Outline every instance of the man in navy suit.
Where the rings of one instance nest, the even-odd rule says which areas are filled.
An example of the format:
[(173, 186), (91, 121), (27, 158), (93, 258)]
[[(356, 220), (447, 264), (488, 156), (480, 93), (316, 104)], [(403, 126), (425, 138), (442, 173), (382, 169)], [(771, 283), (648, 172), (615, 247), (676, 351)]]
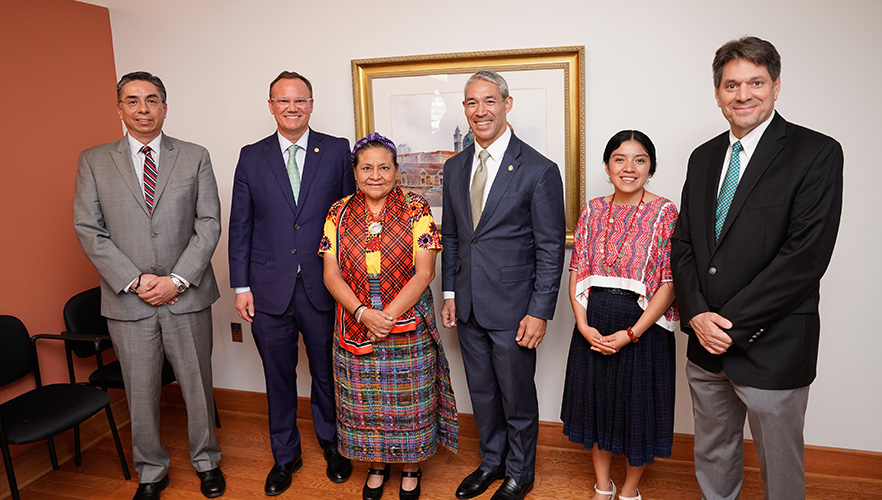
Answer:
[(772, 43), (751, 36), (725, 43), (717, 52), (712, 65), (717, 103), (731, 128), (697, 148), (690, 156), (679, 218), (672, 240), (672, 267), (682, 329), (689, 335), (687, 373), (692, 395), (695, 424), (695, 469), (705, 499), (737, 499), (743, 479), (743, 427), (746, 414), (759, 456), (767, 500), (805, 499), (804, 448), (803, 430), (809, 387), (815, 377), (819, 342), (819, 282), (831, 259), (841, 214), (843, 157), (841, 146), (832, 138), (786, 121), (773, 110), (780, 88), (781, 58)]
[(562, 182), (558, 166), (519, 139), (510, 130), (505, 119), (513, 104), (506, 81), (494, 71), (481, 71), (471, 76), (465, 86), (464, 110), (476, 142), (444, 164), (442, 232), (443, 324), (450, 329), (456, 325), (480, 441), (482, 464), (462, 481), (455, 494), (461, 500), (482, 494), (496, 479), (505, 478), (492, 500), (521, 500), (533, 486), (538, 425), (538, 403), (534, 378), (537, 348), (545, 335), (547, 321), (553, 317), (562, 273), (565, 241), (565, 217)]
[(327, 475), (332, 482), (345, 482), (351, 473), (351, 463), (338, 453), (336, 445), (336, 424), (331, 350), (333, 338), (333, 311), (335, 302), (323, 284), (322, 263), (317, 251), (327, 213), (331, 204), (355, 190), (348, 140), (319, 133), (308, 128), (313, 108), (313, 96), (311, 83), (299, 73), (284, 71), (270, 85), (269, 110), (277, 122), (277, 132), (262, 140), (242, 148), (234, 179), (229, 234), (230, 284), (236, 290), (235, 308), (241, 319), (252, 323), (252, 332), (264, 366), (268, 402), (271, 445), (275, 463), (267, 477), (265, 491), (267, 495), (278, 495), (290, 487), (292, 474), (302, 466), (300, 434), (296, 425), (297, 389), (298, 332), (302, 332), (312, 380), (311, 393), (312, 416), (317, 437), (327, 461)]

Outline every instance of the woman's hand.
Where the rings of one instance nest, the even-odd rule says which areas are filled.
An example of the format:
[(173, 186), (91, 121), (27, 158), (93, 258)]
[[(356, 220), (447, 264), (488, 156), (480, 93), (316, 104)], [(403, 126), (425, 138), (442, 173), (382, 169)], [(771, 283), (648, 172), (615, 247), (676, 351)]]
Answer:
[(361, 323), (365, 325), (369, 331), (372, 340), (384, 340), (390, 333), (395, 324), (395, 319), (384, 311), (369, 308), (365, 308), (361, 314)]
[(631, 342), (626, 330), (620, 330), (610, 335), (601, 337), (596, 349), (593, 344), (592, 349), (606, 355), (613, 354), (617, 352)]

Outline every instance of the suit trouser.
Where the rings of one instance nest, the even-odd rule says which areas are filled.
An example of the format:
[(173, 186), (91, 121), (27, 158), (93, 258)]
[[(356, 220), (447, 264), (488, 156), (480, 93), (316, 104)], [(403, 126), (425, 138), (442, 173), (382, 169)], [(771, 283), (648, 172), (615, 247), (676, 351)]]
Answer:
[(505, 472), (506, 476), (514, 478), (520, 486), (534, 480), (537, 441), (538, 435), (538, 402), (534, 377), (536, 365), (536, 351), (519, 346), (515, 341), (517, 330), (489, 330), (478, 325), (472, 313), (468, 321), (460, 321), (457, 328), (470, 396), (479, 435), (482, 461), (480, 468), (487, 472)]
[(695, 425), (695, 461), (696, 477), (706, 500), (730, 500), (738, 498), (743, 479), (743, 428), (746, 413), (759, 458), (766, 500), (805, 500), (804, 449), (804, 417), (808, 402), (809, 386), (784, 390), (770, 390), (751, 387), (730, 380), (723, 371), (716, 373), (710, 372), (689, 361), (686, 370), (692, 396)]
[(160, 416), (161, 372), (166, 356), (172, 366), (181, 389), (187, 412), (190, 458), (193, 466), (199, 473), (218, 467), (221, 454), (215, 433), (211, 356), (212, 350), (212, 321), (210, 307), (197, 312), (173, 315), (166, 306), (159, 306), (152, 317), (136, 321), (108, 320), (108, 328), (122, 369), (131, 419), (134, 465), (141, 483), (157, 482), (167, 474), (170, 460), (168, 452), (160, 440)]
[(272, 453), (276, 463), (283, 464), (296, 460), (301, 454), (301, 438), (296, 422), (298, 396), (297, 392), (298, 332), (302, 332), (312, 380), (311, 387), (311, 401), (312, 417), (319, 444), (323, 447), (336, 441), (336, 420), (332, 357), (334, 312), (318, 310), (312, 305), (301, 279), (297, 279), (290, 305), (282, 315), (272, 315), (260, 312), (260, 305), (256, 303), (252, 327), (253, 336), (263, 363), (265, 377), (269, 415), (268, 414)]

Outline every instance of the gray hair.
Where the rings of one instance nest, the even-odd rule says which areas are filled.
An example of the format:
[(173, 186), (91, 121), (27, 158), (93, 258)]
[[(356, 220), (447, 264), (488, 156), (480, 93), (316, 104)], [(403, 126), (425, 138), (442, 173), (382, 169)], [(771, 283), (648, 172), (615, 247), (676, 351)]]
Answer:
[(495, 72), (490, 70), (481, 70), (471, 76), (464, 85), (464, 93), (470, 84), (478, 80), (483, 80), (495, 84), (498, 88), (503, 99), (509, 98), (509, 88), (507, 82), (502, 76)]
[(125, 85), (133, 81), (145, 81), (154, 84), (160, 93), (161, 101), (166, 104), (167, 94), (165, 87), (160, 78), (155, 76), (148, 72), (140, 71), (137, 72), (132, 72), (122, 76), (117, 85), (117, 90), (118, 102), (121, 102), (122, 98), (122, 90)]

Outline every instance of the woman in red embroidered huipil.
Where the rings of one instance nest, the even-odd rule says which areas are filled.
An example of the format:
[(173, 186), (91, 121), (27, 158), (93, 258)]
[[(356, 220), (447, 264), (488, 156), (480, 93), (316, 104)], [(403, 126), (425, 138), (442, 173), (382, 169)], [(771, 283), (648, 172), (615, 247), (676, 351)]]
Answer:
[(611, 195), (591, 200), (582, 211), (575, 232), (571, 262), (569, 291), (576, 322), (568, 360), (561, 415), (568, 439), (591, 450), (596, 479), (594, 500), (614, 499), (616, 491), (610, 472), (611, 455), (623, 455), (629, 460), (619, 500), (641, 499), (637, 486), (645, 465), (653, 462), (654, 457), (670, 457), (673, 437), (673, 418), (675, 375), (675, 344), (672, 332), (677, 321), (670, 265), (670, 240), (677, 218), (677, 210), (671, 201), (646, 191), (644, 185), (656, 168), (655, 148), (647, 136), (639, 131), (622, 131), (613, 136), (605, 148), (603, 159), (615, 192)]
[(378, 500), (389, 477), (391, 463), (403, 463), (400, 499), (414, 500), (419, 497), (421, 473), (417, 464), (435, 454), (438, 443), (456, 452), (457, 440), (457, 418), (447, 362), (435, 324), (433, 300), (429, 286), (434, 276), (436, 255), (442, 247), (427, 201), (415, 193), (405, 193), (395, 184), (398, 168), (394, 143), (375, 132), (357, 142), (353, 151), (353, 162), (358, 192), (335, 203), (329, 211), (319, 252), (324, 256), (324, 282), (337, 301), (334, 354), (339, 452), (349, 459), (372, 462), (362, 496), (366, 500)]

